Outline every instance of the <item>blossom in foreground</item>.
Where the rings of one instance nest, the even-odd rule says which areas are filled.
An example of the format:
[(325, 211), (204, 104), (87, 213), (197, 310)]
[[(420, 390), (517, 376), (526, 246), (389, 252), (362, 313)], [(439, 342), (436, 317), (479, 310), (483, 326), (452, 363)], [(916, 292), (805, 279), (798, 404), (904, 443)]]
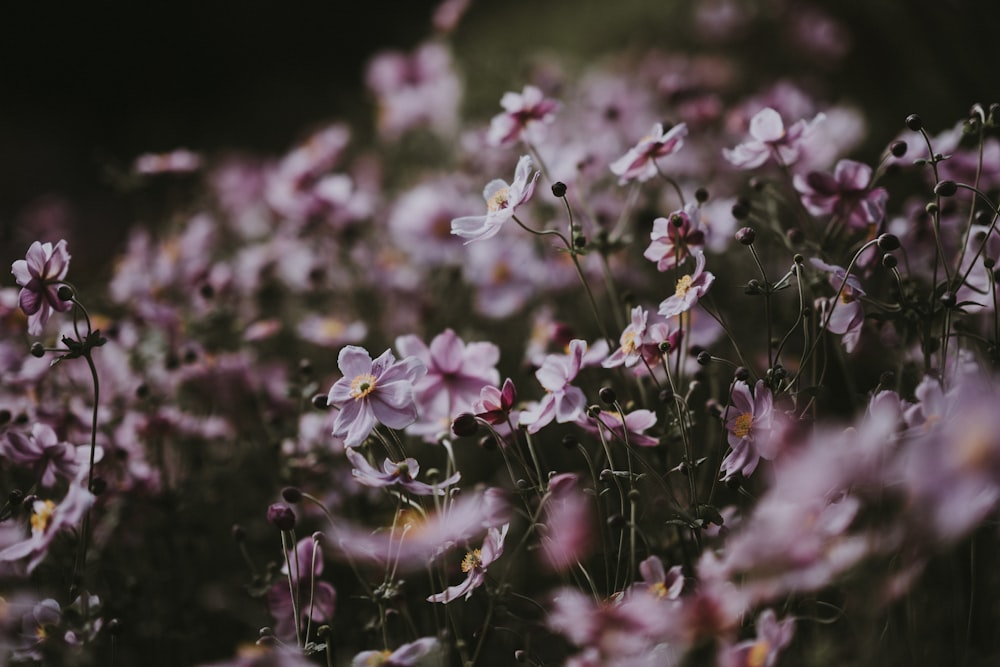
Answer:
[(413, 394), (413, 383), (425, 373), (427, 368), (416, 358), (397, 360), (389, 349), (373, 361), (367, 351), (359, 347), (350, 345), (343, 348), (338, 356), (338, 365), (344, 376), (333, 385), (328, 394), (328, 404), (339, 408), (333, 429), (333, 435), (344, 439), (346, 447), (355, 447), (361, 444), (375, 426), (377, 421), (390, 428), (401, 429), (413, 423), (418, 416)]
[(484, 583), (487, 569), (503, 552), (504, 543), (510, 524), (505, 524), (500, 528), (490, 528), (481, 549), (476, 549), (467, 553), (462, 561), (461, 568), (467, 575), (466, 579), (459, 584), (449, 587), (444, 591), (430, 596), (426, 599), (431, 602), (448, 603), (464, 595), (467, 599), (472, 596), (473, 591)]
[(438, 664), (443, 658), (439, 655), (442, 651), (442, 646), (436, 637), (423, 637), (413, 642), (402, 645), (393, 651), (386, 650), (380, 651), (373, 650), (363, 651), (355, 656), (351, 663), (351, 667), (410, 667), (422, 664)]
[(683, 146), (683, 139), (688, 133), (686, 123), (680, 123), (666, 130), (661, 123), (656, 123), (647, 135), (631, 148), (620, 158), (611, 163), (610, 170), (619, 177), (619, 182), (623, 184), (634, 179), (643, 182), (653, 177), (657, 174), (656, 160), (675, 153)]
[(595, 545), (595, 509), (588, 496), (583, 493), (578, 474), (566, 472), (553, 475), (548, 481), (548, 491), (545, 497), (543, 520), (539, 526), (541, 548), (538, 553), (541, 564), (554, 573), (567, 571), (583, 560), (592, 552)]
[(35, 336), (39, 336), (53, 311), (66, 312), (72, 308), (72, 302), (59, 299), (57, 292), (68, 271), (70, 256), (66, 249), (66, 240), (61, 240), (54, 246), (50, 243), (33, 242), (27, 251), (25, 259), (13, 261), (12, 273), (21, 289), (18, 298), (20, 307), (28, 317), (28, 334)]
[(800, 157), (804, 140), (811, 134), (817, 123), (821, 122), (825, 116), (819, 113), (812, 121), (799, 120), (786, 129), (779, 113), (768, 106), (756, 113), (750, 121), (749, 130), (751, 139), (731, 149), (723, 149), (723, 156), (734, 166), (743, 169), (751, 169), (759, 167), (773, 157), (782, 165), (791, 165)]
[(634, 592), (641, 592), (660, 599), (676, 600), (682, 593), (685, 582), (681, 566), (677, 565), (665, 570), (660, 557), (653, 555), (648, 557), (639, 563), (639, 570), (642, 580), (633, 584), (629, 589)]
[(650, 244), (644, 252), (644, 257), (656, 263), (658, 271), (666, 271), (675, 267), (693, 253), (704, 249), (706, 239), (705, 230), (701, 222), (700, 208), (693, 203), (687, 205), (684, 209), (673, 212), (668, 218), (659, 217), (654, 220)]
[(648, 313), (642, 306), (636, 306), (631, 313), (631, 322), (623, 331), (620, 337), (620, 347), (602, 362), (603, 368), (611, 368), (623, 365), (627, 367), (634, 367), (642, 358), (642, 345), (646, 343), (645, 336), (647, 327)]
[(58, 505), (50, 500), (35, 500), (32, 506), (32, 514), (30, 518), (31, 534), (26, 540), (14, 544), (0, 551), (0, 561), (15, 561), (30, 556), (27, 566), (27, 572), (31, 573), (43, 559), (56, 535), (62, 530), (75, 528), (94, 501), (95, 496), (78, 484), (71, 484), (66, 495)]
[(458, 472), (434, 485), (416, 481), (415, 477), (419, 474), (419, 464), (414, 458), (407, 458), (398, 464), (386, 459), (383, 463), (382, 472), (372, 466), (362, 454), (355, 449), (346, 449), (346, 455), (354, 467), (353, 474), (354, 478), (363, 485), (377, 488), (398, 487), (405, 489), (415, 495), (445, 495), (446, 487), (459, 481), (462, 476)]
[(515, 169), (514, 181), (510, 184), (500, 179), (495, 179), (489, 182), (484, 189), (483, 195), (487, 205), (487, 214), (482, 216), (467, 216), (453, 219), (451, 223), (451, 233), (467, 239), (466, 244), (479, 240), (487, 239), (496, 235), (506, 221), (512, 218), (517, 208), (529, 200), (533, 194), (536, 182), (540, 175), (539, 171), (531, 172), (531, 157), (526, 155), (520, 158)]
[(770, 435), (772, 416), (772, 394), (762, 380), (758, 380), (752, 395), (746, 382), (740, 381), (735, 383), (732, 392), (732, 404), (727, 407), (723, 416), (726, 422), (727, 438), (731, 451), (722, 462), (723, 480), (728, 480), (739, 472), (745, 477), (751, 475), (756, 468), (761, 457), (770, 458), (766, 448), (766, 441)]
[(870, 188), (872, 169), (866, 164), (845, 159), (837, 163), (833, 175), (816, 171), (810, 172), (806, 175), (796, 174), (793, 179), (795, 189), (800, 193), (804, 207), (814, 215), (834, 215), (851, 230), (868, 230), (870, 226), (878, 224), (884, 217), (888, 195), (884, 188)]
[(493, 117), (487, 135), (487, 142), (494, 146), (508, 146), (523, 138), (532, 142), (538, 142), (542, 137), (543, 128), (554, 121), (555, 115), (562, 106), (558, 101), (546, 98), (541, 90), (535, 86), (526, 85), (522, 93), (508, 92), (503, 95), (500, 102), (504, 112)]
[(841, 267), (828, 264), (814, 257), (811, 262), (814, 266), (828, 273), (830, 286), (839, 292), (840, 296), (820, 299), (817, 304), (823, 326), (832, 333), (842, 335), (842, 341), (847, 352), (853, 351), (859, 341), (864, 319), (864, 311), (860, 297), (865, 294), (858, 279), (854, 275), (850, 275)]
[(582, 390), (569, 384), (575, 379), (581, 368), (588, 347), (585, 340), (575, 339), (569, 344), (569, 353), (565, 355), (555, 354), (547, 355), (541, 367), (535, 375), (547, 393), (540, 401), (528, 406), (521, 414), (519, 420), (520, 425), (527, 426), (528, 433), (534, 434), (554, 419), (560, 423), (574, 421), (582, 412), (586, 403), (586, 398)]
[(685, 274), (678, 279), (674, 294), (661, 302), (658, 313), (663, 317), (670, 318), (690, 310), (708, 290), (714, 280), (714, 275), (704, 270), (705, 264), (705, 255), (701, 252), (694, 253), (696, 265), (694, 271), (690, 274)]
[(333, 615), (336, 603), (336, 591), (329, 583), (316, 580), (322, 574), (324, 565), (322, 551), (318, 542), (312, 535), (300, 540), (296, 545), (293, 553), (289, 553), (289, 561), (293, 565), (290, 573), (286, 562), (281, 571), (286, 577), (274, 583), (267, 593), (267, 605), (275, 620), (274, 631), (276, 636), (283, 639), (295, 639), (295, 623), (292, 590), (294, 590), (299, 606), (299, 622), (304, 629), (309, 619), (318, 624), (330, 619)]

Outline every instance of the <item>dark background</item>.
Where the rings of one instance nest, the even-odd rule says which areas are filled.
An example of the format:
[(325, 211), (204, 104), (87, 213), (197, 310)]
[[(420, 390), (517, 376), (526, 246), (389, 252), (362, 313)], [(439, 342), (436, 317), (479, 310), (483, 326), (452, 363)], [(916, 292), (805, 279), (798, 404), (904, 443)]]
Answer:
[[(279, 154), (324, 120), (366, 118), (370, 113), (361, 83), (365, 62), (380, 48), (408, 50), (430, 33), (431, 1), (301, 2), (292, 5), (266, 1), (141, 3), (116, 1), (3, 8), (0, 25), (0, 259), (5, 265), (19, 256), (47, 224), (74, 229), (74, 265), (104, 258), (122, 242), (124, 229), (141, 215), (110, 183), (110, 174), (126, 168), (138, 154), (186, 147), (203, 151), (234, 149)], [(853, 50), (838, 66), (803, 59), (779, 32), (783, 8), (795, 5), (789, 0), (760, 0), (759, 20), (739, 38), (723, 46), (753, 64), (749, 69), (761, 82), (780, 74), (810, 74), (821, 78), (838, 94), (863, 104), (872, 123), (871, 134), (884, 146), (911, 112), (921, 113), (932, 132), (949, 126), (975, 102), (1000, 101), (995, 27), (1000, 24), (1000, 4), (991, 0), (848, 0), (814, 3), (840, 19), (852, 34)], [(703, 49), (683, 21), (693, 2), (563, 0), (490, 2), (474, 1), (454, 40), (457, 57), (469, 82), (469, 107), (494, 109), (502, 91), (524, 84), (518, 56), (542, 49), (594, 53), (655, 43), (665, 49)]]

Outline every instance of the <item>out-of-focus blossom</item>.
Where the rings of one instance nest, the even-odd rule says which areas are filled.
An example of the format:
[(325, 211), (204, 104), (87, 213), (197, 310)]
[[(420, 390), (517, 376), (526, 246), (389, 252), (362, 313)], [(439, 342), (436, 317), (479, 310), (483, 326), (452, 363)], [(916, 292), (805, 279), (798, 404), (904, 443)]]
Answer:
[(429, 346), (412, 333), (398, 337), (395, 342), (397, 351), (404, 357), (418, 359), (427, 369), (427, 373), (414, 382), (414, 394), (420, 416), (416, 425), (429, 425), (433, 431), (439, 430), (442, 423), (446, 426), (460, 413), (471, 411), (483, 387), (496, 385), (500, 380), (496, 365), (499, 360), (499, 348), (491, 342), (478, 342), (466, 343), (449, 328), (432, 339)]
[(407, 458), (398, 464), (386, 459), (383, 463), (382, 472), (370, 464), (364, 456), (354, 448), (348, 448), (345, 453), (354, 467), (353, 474), (354, 478), (363, 485), (377, 488), (398, 487), (406, 490), (415, 495), (444, 495), (448, 492), (445, 488), (461, 480), (461, 475), (458, 471), (451, 476), (432, 485), (417, 481), (415, 477), (419, 474), (420, 466), (414, 458)]
[(579, 477), (574, 473), (560, 473), (552, 477), (549, 481), (547, 494), (544, 501), (544, 515), (540, 528), (542, 548), (539, 555), (544, 566), (551, 571), (562, 572), (574, 567), (576, 563), (587, 557), (594, 547), (594, 509), (589, 498), (580, 490)]
[(700, 209), (696, 204), (690, 203), (682, 210), (675, 211), (667, 218), (659, 217), (654, 220), (650, 244), (644, 252), (644, 257), (656, 263), (659, 271), (666, 271), (677, 266), (693, 253), (703, 251), (705, 244), (705, 233), (701, 223)]
[(22, 288), (19, 294), (19, 305), (28, 318), (28, 331), (30, 335), (40, 335), (53, 311), (66, 312), (72, 308), (72, 302), (60, 299), (57, 293), (68, 271), (70, 258), (66, 248), (66, 240), (61, 240), (54, 246), (50, 243), (33, 242), (26, 253), (26, 259), (13, 261), (12, 272), (18, 285)]
[(847, 352), (853, 351), (859, 341), (864, 319), (864, 310), (860, 297), (865, 294), (857, 277), (852, 274), (848, 275), (842, 267), (828, 264), (816, 258), (812, 258), (811, 262), (814, 266), (827, 273), (831, 287), (839, 292), (839, 296), (821, 299), (817, 304), (822, 323), (829, 332), (842, 335), (842, 341)]
[(52, 500), (35, 500), (32, 506), (32, 513), (30, 518), (31, 534), (28, 539), (10, 546), (0, 551), (0, 561), (16, 561), (30, 556), (27, 565), (27, 572), (31, 573), (43, 559), (56, 535), (64, 529), (76, 528), (82, 517), (94, 501), (95, 497), (80, 485), (75, 483), (70, 485), (68, 492), (58, 505)]
[(642, 580), (633, 584), (630, 588), (630, 592), (641, 592), (660, 599), (675, 600), (681, 596), (685, 582), (681, 566), (672, 566), (669, 570), (665, 570), (660, 557), (653, 555), (648, 557), (639, 563), (639, 570)]
[(570, 384), (575, 379), (581, 368), (584, 355), (588, 347), (586, 341), (575, 339), (569, 345), (569, 353), (565, 355), (547, 355), (541, 367), (536, 371), (535, 375), (547, 393), (541, 400), (526, 407), (522, 412), (519, 420), (520, 424), (526, 426), (529, 433), (534, 434), (554, 419), (561, 424), (573, 421), (582, 413), (586, 403), (586, 398), (581, 389)]
[(149, 153), (138, 156), (133, 165), (133, 169), (137, 174), (150, 175), (168, 173), (188, 173), (200, 169), (202, 165), (202, 159), (200, 155), (188, 149), (181, 148), (169, 152), (156, 154)]
[(544, 128), (553, 122), (561, 106), (560, 102), (545, 97), (542, 91), (537, 86), (527, 85), (521, 93), (508, 92), (503, 95), (500, 102), (504, 112), (493, 117), (487, 135), (487, 141), (493, 146), (509, 146), (523, 139), (530, 143), (536, 143), (544, 139)]
[(449, 587), (440, 593), (431, 595), (426, 599), (430, 602), (448, 603), (463, 596), (468, 599), (472, 596), (473, 591), (484, 583), (488, 566), (503, 554), (504, 542), (510, 525), (505, 523), (502, 527), (489, 529), (481, 549), (475, 549), (467, 553), (463, 559), (461, 566), (462, 571), (468, 574), (466, 579), (459, 584)]
[(665, 131), (662, 123), (656, 123), (647, 135), (631, 148), (620, 158), (611, 163), (610, 170), (619, 177), (619, 183), (623, 184), (633, 180), (643, 182), (655, 176), (658, 171), (657, 160), (675, 153), (683, 146), (683, 140), (687, 135), (688, 131), (685, 123), (680, 123), (671, 127)]
[(824, 118), (824, 114), (819, 114), (810, 121), (799, 120), (786, 129), (780, 114), (772, 108), (768, 107), (761, 110), (750, 120), (749, 131), (751, 139), (731, 149), (723, 148), (723, 155), (733, 166), (743, 169), (751, 169), (759, 167), (772, 158), (786, 166), (793, 164), (798, 160), (802, 149), (802, 143)]
[(334, 316), (323, 316), (316, 314), (309, 314), (297, 325), (297, 331), (300, 337), (304, 340), (323, 347), (333, 347), (346, 343), (353, 343), (360, 342), (367, 334), (367, 326), (361, 321), (346, 322)]
[(491, 238), (499, 232), (505, 222), (512, 218), (517, 208), (529, 200), (533, 194), (536, 182), (540, 175), (539, 170), (531, 174), (532, 162), (530, 156), (525, 155), (520, 158), (516, 166), (514, 181), (510, 184), (500, 179), (491, 180), (484, 189), (483, 195), (487, 205), (487, 214), (483, 216), (467, 216), (453, 219), (451, 223), (451, 233), (469, 240), (465, 243)]
[(714, 275), (710, 272), (705, 271), (705, 256), (703, 252), (693, 252), (696, 264), (694, 271), (690, 274), (685, 274), (678, 279), (674, 294), (663, 301), (659, 307), (659, 314), (666, 318), (674, 317), (691, 309), (707, 292), (714, 280)]
[(396, 246), (420, 266), (431, 266), (460, 263), (463, 249), (460, 239), (451, 233), (451, 221), (479, 203), (476, 193), (468, 193), (454, 177), (442, 177), (420, 183), (397, 196), (388, 215), (388, 230)]
[(63, 610), (56, 599), (48, 598), (39, 602), (32, 607), (31, 611), (24, 615), (21, 620), (21, 635), (23, 642), (20, 647), (15, 650), (12, 657), (17, 661), (44, 661), (43, 644), (53, 640), (58, 641), (58, 631), (63, 619)]
[(586, 430), (595, 433), (603, 432), (605, 436), (609, 433), (614, 437), (633, 446), (653, 447), (659, 445), (659, 439), (644, 432), (656, 424), (657, 419), (654, 411), (643, 409), (637, 409), (630, 412), (623, 414), (613, 410), (602, 410), (593, 417), (581, 413), (576, 420), (578, 424)]
[(267, 593), (267, 602), (270, 612), (275, 620), (274, 628), (275, 636), (285, 640), (294, 639), (296, 635), (294, 607), (292, 595), (294, 590), (295, 602), (298, 606), (300, 627), (305, 628), (309, 619), (318, 624), (329, 620), (333, 615), (336, 603), (336, 592), (331, 584), (318, 580), (324, 569), (322, 549), (316, 537), (310, 536), (300, 540), (288, 557), (292, 567), (290, 572), (287, 561), (280, 571), (286, 576), (273, 584)]
[(380, 52), (370, 62), (365, 73), (365, 83), (375, 97), (377, 105), (376, 123), (380, 135), (387, 140), (395, 140), (411, 129), (424, 127), (443, 135), (452, 133), (458, 124), (458, 113), (462, 90), (461, 82), (455, 70), (452, 56), (448, 48), (441, 42), (425, 42), (408, 54), (395, 51)]
[(427, 371), (419, 360), (412, 358), (397, 361), (391, 351), (387, 350), (373, 361), (367, 351), (359, 347), (350, 345), (343, 348), (338, 356), (338, 365), (343, 375), (331, 388), (328, 394), (328, 404), (340, 408), (334, 423), (333, 435), (344, 438), (345, 446), (355, 447), (361, 444), (375, 426), (376, 420), (389, 428), (402, 429), (414, 422), (418, 416), (413, 394), (413, 383)]
[(444, 664), (444, 653), (442, 645), (436, 637), (423, 637), (413, 642), (404, 644), (392, 651), (387, 650), (379, 651), (363, 651), (355, 656), (351, 663), (351, 667), (415, 667), (422, 664), (428, 667), (437, 667)]
[(773, 667), (776, 663), (781, 650), (790, 643), (794, 634), (795, 618), (787, 618), (779, 622), (773, 609), (765, 609), (757, 618), (756, 627), (757, 635), (755, 639), (744, 641), (724, 650), (719, 662), (720, 667)]
[(795, 188), (801, 194), (803, 205), (813, 215), (833, 215), (851, 230), (865, 231), (883, 220), (888, 195), (884, 188), (870, 188), (872, 170), (868, 165), (847, 159), (838, 162), (832, 175), (814, 170), (806, 175), (796, 174), (793, 180)]
[(60, 442), (52, 428), (44, 424), (36, 423), (32, 427), (30, 436), (15, 430), (8, 431), (4, 440), (0, 441), (0, 453), (16, 464), (32, 467), (35, 474), (43, 487), (51, 487), (56, 481), (57, 476), (71, 481), (78, 476), (81, 469), (81, 463), (89, 459), (89, 447), (79, 450), (73, 445), (66, 442)]
[(761, 457), (772, 459), (768, 445), (772, 421), (772, 392), (758, 379), (752, 395), (746, 382), (739, 381), (734, 384), (732, 392), (732, 404), (727, 407), (723, 416), (726, 422), (727, 438), (731, 451), (722, 462), (723, 481), (728, 480), (738, 473), (748, 478), (756, 468)]

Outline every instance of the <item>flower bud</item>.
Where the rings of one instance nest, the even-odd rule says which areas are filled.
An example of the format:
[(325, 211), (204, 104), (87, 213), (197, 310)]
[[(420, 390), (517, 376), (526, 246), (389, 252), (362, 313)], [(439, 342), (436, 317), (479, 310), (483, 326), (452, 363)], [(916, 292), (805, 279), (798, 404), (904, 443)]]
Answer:
[(281, 495), (284, 500), (290, 504), (296, 504), (302, 501), (302, 491), (296, 487), (289, 487), (282, 488)]
[(923, 126), (921, 117), (916, 114), (911, 114), (906, 117), (905, 121), (906, 127), (912, 131), (917, 132), (921, 130)]
[(894, 157), (899, 158), (903, 157), (906, 153), (908, 147), (905, 141), (894, 141), (889, 148), (890, 152)]
[(328, 396), (325, 394), (317, 394), (313, 396), (312, 401), (313, 406), (318, 409), (325, 409), (330, 406), (328, 406)]
[(34, 342), (30, 348), (30, 352), (34, 357), (39, 358), (43, 357), (45, 353), (45, 349), (43, 345), (39, 342)]
[(955, 182), (950, 180), (945, 180), (938, 183), (934, 188), (934, 193), (939, 196), (944, 197), (952, 197), (957, 191), (957, 186)]
[(269, 506), (267, 512), (267, 519), (271, 524), (284, 531), (290, 530), (295, 527), (296, 519), (295, 514), (289, 506), (282, 503), (274, 503)]
[(706, 366), (712, 361), (712, 357), (710, 353), (703, 350), (697, 354), (696, 359), (697, 363), (702, 366)]
[(472, 437), (479, 431), (479, 424), (477, 418), (471, 413), (462, 413), (453, 420), (451, 427), (452, 433), (458, 437)]
[(877, 242), (878, 247), (884, 252), (892, 252), (900, 247), (899, 239), (895, 235), (886, 233), (879, 236)]
[(895, 255), (889, 254), (885, 254), (882, 259), (882, 266), (887, 269), (893, 269), (898, 265), (898, 261)]
[(738, 242), (743, 245), (748, 246), (752, 245), (754, 243), (756, 236), (755, 230), (750, 227), (742, 227), (735, 233), (735, 237)]
[(74, 297), (74, 291), (69, 285), (63, 284), (58, 287), (57, 292), (56, 292), (59, 299), (63, 301), (71, 301)]
[(697, 202), (702, 203), (706, 202), (709, 198), (709, 193), (705, 187), (699, 187), (695, 192), (695, 198)]
[(750, 376), (749, 370), (745, 367), (741, 366), (734, 371), (734, 376), (737, 381), (742, 381), (744, 382), (748, 380)]
[(551, 186), (552, 193), (555, 197), (560, 198), (565, 196), (567, 191), (567, 187), (565, 183), (558, 181)]
[(610, 387), (606, 386), (599, 389), (599, 396), (602, 401), (607, 404), (613, 404), (617, 400), (617, 396), (615, 391)]

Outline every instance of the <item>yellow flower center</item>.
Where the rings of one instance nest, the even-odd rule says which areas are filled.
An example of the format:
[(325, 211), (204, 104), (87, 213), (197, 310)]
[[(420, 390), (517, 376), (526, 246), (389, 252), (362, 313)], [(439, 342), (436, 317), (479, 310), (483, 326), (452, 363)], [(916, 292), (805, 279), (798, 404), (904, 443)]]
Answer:
[(764, 640), (759, 640), (751, 647), (747, 655), (747, 667), (764, 667), (770, 647), (768, 642)]
[(476, 549), (466, 554), (461, 564), (461, 568), (464, 573), (468, 573), (474, 569), (481, 566), (482, 560), (482, 556), (481, 549)]
[(391, 655), (391, 651), (384, 650), (380, 652), (371, 654), (367, 659), (366, 664), (367, 667), (379, 667), (385, 663)]
[(736, 436), (740, 438), (747, 437), (751, 432), (753, 421), (753, 415), (749, 413), (743, 413), (736, 418), (733, 431)]
[(332, 317), (326, 317), (321, 320), (320, 329), (324, 337), (335, 338), (343, 334), (345, 327), (344, 323), (337, 319)]
[(376, 379), (371, 373), (364, 373), (357, 376), (352, 380), (350, 388), (350, 394), (353, 398), (358, 399), (365, 397), (375, 389), (376, 383)]
[(691, 288), (692, 280), (691, 275), (684, 275), (678, 280), (675, 293), (675, 296), (680, 297), (684, 297)]
[(622, 351), (626, 354), (633, 354), (637, 349), (637, 333), (633, 331), (626, 331), (621, 338), (621, 345)]
[(36, 502), (34, 506), (34, 512), (29, 520), (32, 528), (32, 532), (38, 534), (44, 533), (51, 521), (51, 518), (56, 506), (54, 502), (50, 500), (40, 502)]
[(488, 210), (491, 212), (496, 212), (507, 207), (509, 202), (509, 188), (505, 187), (502, 187), (493, 194), (487, 201)]
[(654, 596), (658, 598), (663, 598), (667, 596), (669, 592), (664, 582), (656, 582), (649, 587), (649, 592)]
[(493, 284), (506, 284), (511, 280), (513, 273), (509, 265), (502, 261), (496, 263), (493, 268), (492, 277)]

